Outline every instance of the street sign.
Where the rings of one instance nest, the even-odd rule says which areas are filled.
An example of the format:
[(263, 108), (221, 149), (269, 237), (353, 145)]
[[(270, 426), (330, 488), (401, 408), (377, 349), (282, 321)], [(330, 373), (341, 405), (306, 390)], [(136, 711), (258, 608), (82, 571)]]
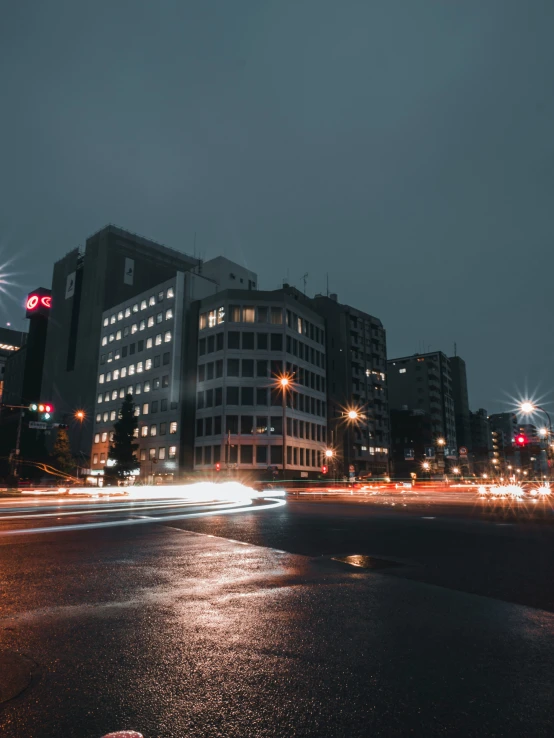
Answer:
[(468, 452), (468, 450), (467, 448), (462, 446), (462, 447), (459, 448), (459, 455), (462, 456), (467, 456)]
[(37, 429), (46, 430), (50, 427), (48, 423), (39, 421), (29, 421), (29, 428), (32, 429)]

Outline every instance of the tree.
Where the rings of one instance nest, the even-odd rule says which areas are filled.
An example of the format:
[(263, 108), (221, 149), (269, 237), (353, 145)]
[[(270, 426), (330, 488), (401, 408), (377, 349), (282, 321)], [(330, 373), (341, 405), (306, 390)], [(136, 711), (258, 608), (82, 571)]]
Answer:
[(119, 419), (114, 425), (113, 439), (109, 451), (108, 458), (114, 462), (110, 470), (120, 480), (124, 479), (140, 466), (135, 452), (138, 450), (139, 446), (134, 440), (138, 423), (135, 413), (135, 405), (131, 394), (127, 394), (123, 402), (119, 414)]
[(52, 455), (54, 466), (59, 470), (67, 474), (69, 474), (73, 472), (75, 465), (71, 451), (67, 429), (63, 428), (58, 428), (55, 442), (53, 448)]

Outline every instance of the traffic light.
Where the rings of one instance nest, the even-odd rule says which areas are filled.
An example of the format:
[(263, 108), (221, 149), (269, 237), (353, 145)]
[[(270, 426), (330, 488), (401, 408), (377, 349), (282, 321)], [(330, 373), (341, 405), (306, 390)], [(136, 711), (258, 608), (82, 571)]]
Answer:
[(322, 474), (327, 474), (328, 472), (328, 466), (323, 464), (321, 468)]
[(221, 467), (221, 466), (220, 462), (216, 462), (215, 466), (215, 470), (218, 472), (220, 471)]
[(31, 412), (38, 413), (41, 419), (42, 420), (46, 421), (51, 419), (54, 409), (52, 404), (47, 402), (40, 402), (38, 403), (33, 403), (29, 405), (29, 409)]
[(521, 433), (520, 433), (516, 435), (515, 440), (516, 445), (520, 447), (523, 447), (527, 445), (528, 440), (525, 434)]

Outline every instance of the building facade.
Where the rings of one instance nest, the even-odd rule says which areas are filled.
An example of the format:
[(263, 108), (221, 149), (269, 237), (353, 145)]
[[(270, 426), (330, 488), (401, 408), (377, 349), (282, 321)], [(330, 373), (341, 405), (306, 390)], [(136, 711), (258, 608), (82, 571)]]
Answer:
[(442, 438), (446, 441), (445, 450), (446, 456), (455, 456), (457, 447), (456, 427), (452, 377), (449, 360), (443, 352), (432, 352), (388, 360), (388, 376), (389, 402), (391, 410), (421, 410), (431, 416), (433, 434), (435, 441)]
[[(380, 320), (348, 305), (339, 303), (336, 293), (329, 296), (317, 295), (312, 302), (315, 310), (325, 319), (327, 334), (326, 350), (327, 354), (328, 394), (328, 422), (330, 443), (337, 452), (337, 464), (341, 473), (348, 474), (350, 470), (358, 476), (382, 476), (388, 473), (390, 438), (388, 397), (386, 375), (386, 333)], [(359, 417), (352, 422), (348, 421), (347, 412), (355, 408)]]
[(466, 363), (460, 356), (449, 357), (449, 361), (452, 383), (452, 397), (454, 405), (456, 440), (458, 448), (463, 448), (470, 449), (472, 441), (467, 380)]
[(4, 385), (6, 368), (6, 364), (9, 358), (13, 356), (25, 343), (27, 339), (27, 333), (20, 331), (16, 331), (10, 328), (0, 328), (0, 402), (7, 402), (3, 395), (4, 391)]
[[(215, 466), (259, 473), (273, 468), (286, 476), (305, 477), (319, 475), (327, 440), (325, 321), (311, 308), (310, 301), (292, 287), (273, 291), (228, 290), (203, 300), (198, 305), (198, 333), (194, 467), (196, 471), (214, 470)], [(289, 381), (285, 389), (279, 382), (284, 378)]]

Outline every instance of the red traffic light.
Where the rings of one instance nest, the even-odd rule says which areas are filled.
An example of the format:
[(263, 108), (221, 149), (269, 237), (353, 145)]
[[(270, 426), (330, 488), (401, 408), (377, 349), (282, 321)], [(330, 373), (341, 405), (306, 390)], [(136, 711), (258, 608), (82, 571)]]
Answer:
[(527, 443), (527, 438), (522, 432), (515, 437), (516, 446), (517, 445), (521, 447), (525, 446)]
[(218, 473), (220, 471), (221, 467), (220, 461), (219, 463), (218, 461), (215, 465), (215, 469)]
[(328, 472), (328, 466), (326, 465), (322, 465), (321, 470), (323, 474), (327, 474)]

